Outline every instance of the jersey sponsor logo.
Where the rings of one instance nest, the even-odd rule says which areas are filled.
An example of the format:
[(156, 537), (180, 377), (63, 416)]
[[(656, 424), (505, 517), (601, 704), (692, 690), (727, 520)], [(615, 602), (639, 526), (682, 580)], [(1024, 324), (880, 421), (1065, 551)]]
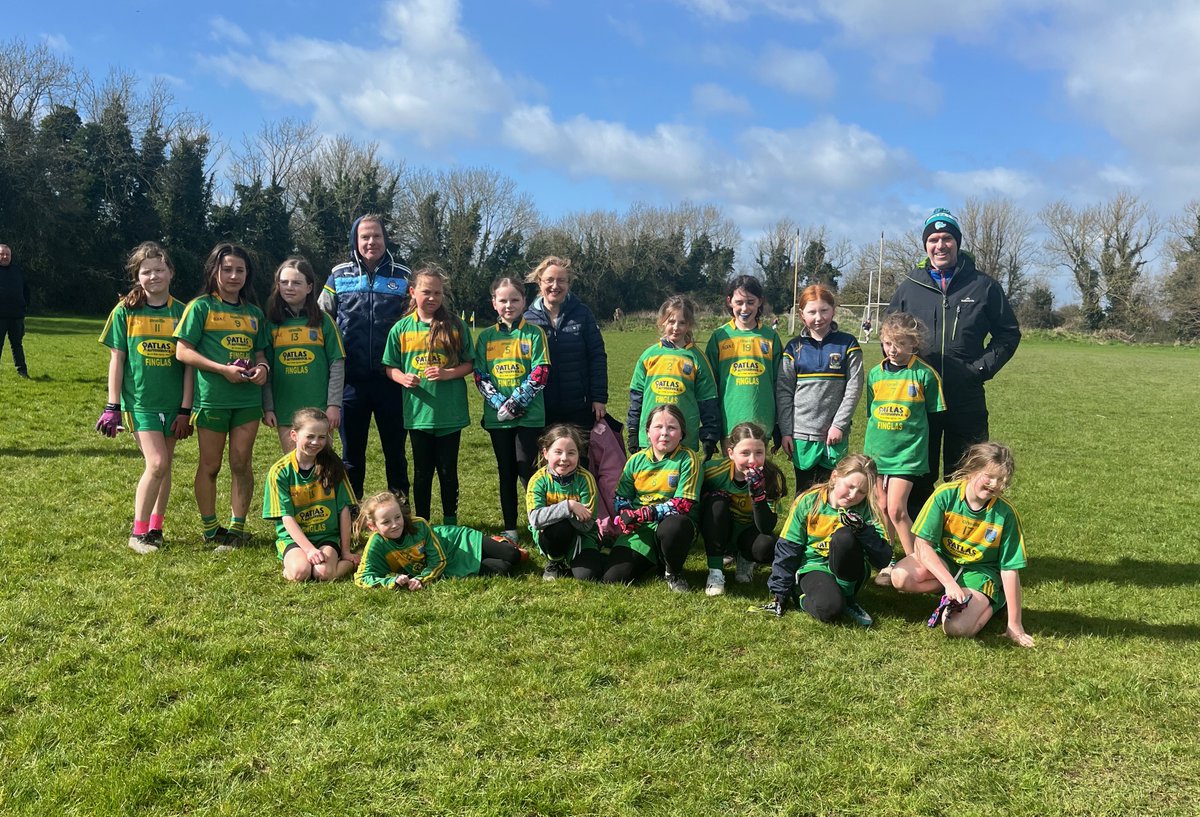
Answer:
[(315, 356), (312, 351), (305, 349), (286, 349), (280, 355), (280, 362), (286, 366), (304, 366), (314, 362)]
[(982, 554), (968, 543), (962, 542), (952, 537), (947, 536), (942, 538), (942, 545), (945, 550), (955, 561), (960, 563), (967, 562), (974, 562), (978, 561), (982, 558)]
[(518, 361), (498, 361), (492, 365), (492, 372), (495, 377), (508, 380), (517, 378), (523, 376), (526, 372), (524, 365)]
[(741, 359), (731, 364), (730, 373), (734, 378), (742, 378), (759, 377), (764, 374), (766, 370), (762, 363), (757, 360), (751, 359)]
[(249, 335), (233, 333), (225, 336), (221, 341), (222, 346), (232, 352), (247, 353), (251, 351), (253, 347), (253, 340)]
[(842, 361), (842, 354), (839, 352), (831, 352), (829, 355), (828, 369), (837, 369), (841, 367)]
[(653, 393), (659, 396), (666, 397), (680, 397), (685, 391), (685, 385), (680, 379), (669, 377), (660, 377), (653, 380), (650, 385)]
[(426, 368), (435, 366), (440, 367), (444, 365), (446, 360), (438, 351), (431, 352), (418, 352), (414, 356), (412, 365), (414, 369), (423, 370)]
[(877, 405), (873, 409), (873, 415), (875, 419), (884, 422), (901, 422), (908, 419), (911, 413), (908, 407), (901, 404), (893, 403), (882, 403)]
[(306, 531), (318, 529), (331, 517), (331, 513), (327, 507), (319, 505), (305, 509), (297, 514), (296, 519), (302, 529)]
[(136, 347), (139, 354), (146, 358), (160, 359), (173, 358), (175, 353), (175, 342), (161, 339), (150, 339), (140, 342)]

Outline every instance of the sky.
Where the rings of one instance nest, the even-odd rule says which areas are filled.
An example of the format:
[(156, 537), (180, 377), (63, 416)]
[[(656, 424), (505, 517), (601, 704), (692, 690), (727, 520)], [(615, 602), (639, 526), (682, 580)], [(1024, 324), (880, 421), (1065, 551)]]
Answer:
[[(66, 1), (53, 4), (13, 3), (3, 14), (8, 36), (45, 44), (100, 79), (116, 66), (145, 80), (165, 80), (179, 106), (201, 114), (230, 145), (283, 117), (314, 120), (322, 133), (378, 142), (384, 155), (414, 168), (491, 167), (513, 178), (548, 220), (577, 210), (625, 210), (636, 201), (665, 207), (682, 201), (717, 204), (750, 241), (784, 216), (861, 244), (904, 232), (917, 232), (932, 207), (959, 208), (966, 198), (1004, 196), (1032, 215), (1055, 199), (1090, 207), (1124, 189), (1144, 198), (1164, 220), (1177, 216), (1200, 189), (1200, 3), (1170, 0), (984, 0), (939, 4), (901, 0), (609, 0), (293, 0), (188, 4), (150, 0)], [(1071, 297), (1066, 272), (1046, 270), (1061, 298)]]

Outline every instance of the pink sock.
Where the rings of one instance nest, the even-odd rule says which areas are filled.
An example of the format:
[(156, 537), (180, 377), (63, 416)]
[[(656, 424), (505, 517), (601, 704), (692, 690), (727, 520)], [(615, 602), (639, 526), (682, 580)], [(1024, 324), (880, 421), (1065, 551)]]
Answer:
[(134, 520), (132, 533), (135, 535), (142, 535), (147, 533), (150, 528), (150, 523), (145, 520)]
[(152, 514), (149, 523), (149, 529), (154, 530), (163, 530), (164, 526), (164, 515)]

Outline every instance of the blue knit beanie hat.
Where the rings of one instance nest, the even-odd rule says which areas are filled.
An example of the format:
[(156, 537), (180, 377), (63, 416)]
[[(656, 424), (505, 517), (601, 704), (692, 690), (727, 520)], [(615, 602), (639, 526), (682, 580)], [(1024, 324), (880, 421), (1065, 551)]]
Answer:
[(954, 236), (957, 244), (961, 247), (962, 239), (961, 229), (957, 218), (945, 208), (936, 208), (926, 220), (924, 226), (922, 237), (923, 244), (931, 234), (939, 232), (947, 232)]

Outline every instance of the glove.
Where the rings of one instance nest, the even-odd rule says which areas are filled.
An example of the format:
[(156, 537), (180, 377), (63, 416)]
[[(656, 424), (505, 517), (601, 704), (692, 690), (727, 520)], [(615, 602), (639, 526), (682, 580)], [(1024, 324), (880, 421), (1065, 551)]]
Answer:
[(507, 422), (515, 419), (521, 415), (521, 409), (513, 400), (509, 399), (503, 402), (497, 411), (497, 419), (501, 422)]
[(856, 532), (863, 529), (866, 523), (860, 514), (844, 509), (839, 509), (838, 516), (842, 525)]
[(635, 510), (631, 509), (621, 510), (616, 519), (617, 528), (624, 534), (630, 534), (646, 523), (654, 521), (655, 513), (653, 506), (644, 506)]
[(639, 441), (639, 435), (637, 431), (632, 429), (627, 432), (627, 436), (626, 440), (628, 453), (631, 455), (639, 450), (640, 450)]
[(248, 359), (239, 358), (232, 361), (231, 365), (237, 366), (243, 370), (241, 376), (248, 379), (251, 375), (249, 373), (253, 365)]
[(759, 467), (757, 468), (748, 468), (745, 472), (749, 491), (753, 502), (758, 503), (767, 500), (765, 473), (763, 468)]
[(708, 440), (702, 441), (702, 446), (704, 454), (704, 460), (707, 461), (712, 459), (718, 447), (716, 441)]
[(115, 438), (118, 433), (121, 419), (118, 404), (107, 403), (95, 426), (96, 431), (110, 438)]

